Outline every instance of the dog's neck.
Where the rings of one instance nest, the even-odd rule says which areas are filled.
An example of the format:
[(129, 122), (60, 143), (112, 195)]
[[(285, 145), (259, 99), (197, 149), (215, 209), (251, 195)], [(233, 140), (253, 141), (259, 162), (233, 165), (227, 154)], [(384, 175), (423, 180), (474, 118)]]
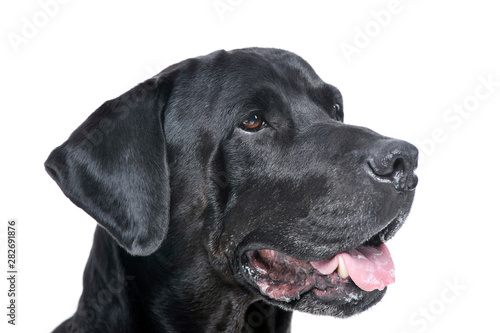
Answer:
[(106, 231), (97, 226), (93, 247), (84, 273), (84, 288), (76, 314), (58, 328), (54, 332), (71, 332), (71, 327), (78, 327), (81, 332), (116, 332), (117, 327), (122, 332), (288, 332), (292, 313), (256, 300), (240, 291), (240, 287), (232, 285), (210, 273), (200, 276), (200, 272), (211, 272), (211, 266), (202, 267), (204, 260), (192, 260), (198, 264), (194, 268), (184, 257), (173, 255), (173, 248), (162, 248), (160, 254), (147, 257), (133, 257), (126, 253)]

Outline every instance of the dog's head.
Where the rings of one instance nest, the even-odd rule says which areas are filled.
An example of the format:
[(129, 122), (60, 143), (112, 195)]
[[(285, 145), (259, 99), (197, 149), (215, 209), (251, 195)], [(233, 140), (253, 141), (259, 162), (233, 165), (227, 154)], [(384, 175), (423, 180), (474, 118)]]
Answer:
[(163, 246), (186, 239), (198, 239), (199, 244), (191, 245), (186, 251), (199, 251), (210, 261), (220, 277), (238, 286), (240, 291), (286, 309), (341, 316), (346, 316), (364, 310), (381, 299), (386, 285), (394, 281), (394, 266), (384, 242), (394, 235), (409, 213), (417, 181), (414, 171), (417, 161), (417, 149), (405, 142), (384, 137), (368, 129), (344, 124), (342, 96), (336, 88), (323, 82), (303, 59), (289, 52), (272, 49), (245, 49), (228, 52), (218, 51), (206, 56), (187, 60), (170, 67), (121, 96), (104, 104), (81, 125), (64, 144), (53, 151), (46, 163), (47, 170), (70, 199), (93, 217), (133, 256), (149, 256)]

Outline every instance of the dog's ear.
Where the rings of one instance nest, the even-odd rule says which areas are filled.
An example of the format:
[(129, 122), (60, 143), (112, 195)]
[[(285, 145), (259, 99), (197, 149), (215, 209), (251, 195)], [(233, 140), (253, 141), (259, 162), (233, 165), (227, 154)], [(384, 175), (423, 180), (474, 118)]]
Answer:
[(120, 245), (133, 255), (145, 256), (155, 252), (164, 240), (168, 231), (170, 198), (169, 177), (164, 127), (164, 118), (169, 98), (181, 67), (179, 63), (168, 68), (156, 76), (140, 84), (126, 93), (103, 104), (79, 127), (72, 133), (68, 140), (52, 152), (45, 163), (46, 170), (57, 183), (67, 197), (90, 215), (113, 236)]

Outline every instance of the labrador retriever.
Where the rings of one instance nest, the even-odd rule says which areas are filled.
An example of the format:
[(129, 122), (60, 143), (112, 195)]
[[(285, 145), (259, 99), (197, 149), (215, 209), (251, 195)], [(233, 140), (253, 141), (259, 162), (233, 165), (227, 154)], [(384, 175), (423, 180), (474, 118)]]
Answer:
[(345, 124), (342, 97), (338, 89), (322, 81), (307, 62), (293, 53), (278, 49), (248, 48), (228, 52), (223, 50), (175, 64), (120, 96), (103, 104), (60, 146), (51, 153), (45, 164), (46, 169), (68, 198), (98, 222), (90, 255), (83, 277), (84, 288), (75, 314), (56, 328), (54, 332), (289, 332), (292, 310), (347, 318), (381, 301), (388, 284), (394, 283), (394, 265), (385, 242), (397, 232), (409, 213), (416, 187), (417, 149), (409, 143), (380, 135), (366, 128)]

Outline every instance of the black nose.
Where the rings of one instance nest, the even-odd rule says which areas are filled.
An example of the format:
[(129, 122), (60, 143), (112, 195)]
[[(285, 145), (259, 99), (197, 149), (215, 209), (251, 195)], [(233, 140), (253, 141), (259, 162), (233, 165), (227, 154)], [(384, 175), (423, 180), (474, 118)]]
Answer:
[(384, 139), (375, 143), (370, 150), (368, 161), (368, 165), (373, 173), (372, 175), (378, 182), (391, 183), (397, 191), (407, 191), (414, 190), (417, 185), (418, 179), (414, 172), (417, 166), (418, 156), (418, 151), (416, 147), (409, 143), (404, 141), (392, 139)]

